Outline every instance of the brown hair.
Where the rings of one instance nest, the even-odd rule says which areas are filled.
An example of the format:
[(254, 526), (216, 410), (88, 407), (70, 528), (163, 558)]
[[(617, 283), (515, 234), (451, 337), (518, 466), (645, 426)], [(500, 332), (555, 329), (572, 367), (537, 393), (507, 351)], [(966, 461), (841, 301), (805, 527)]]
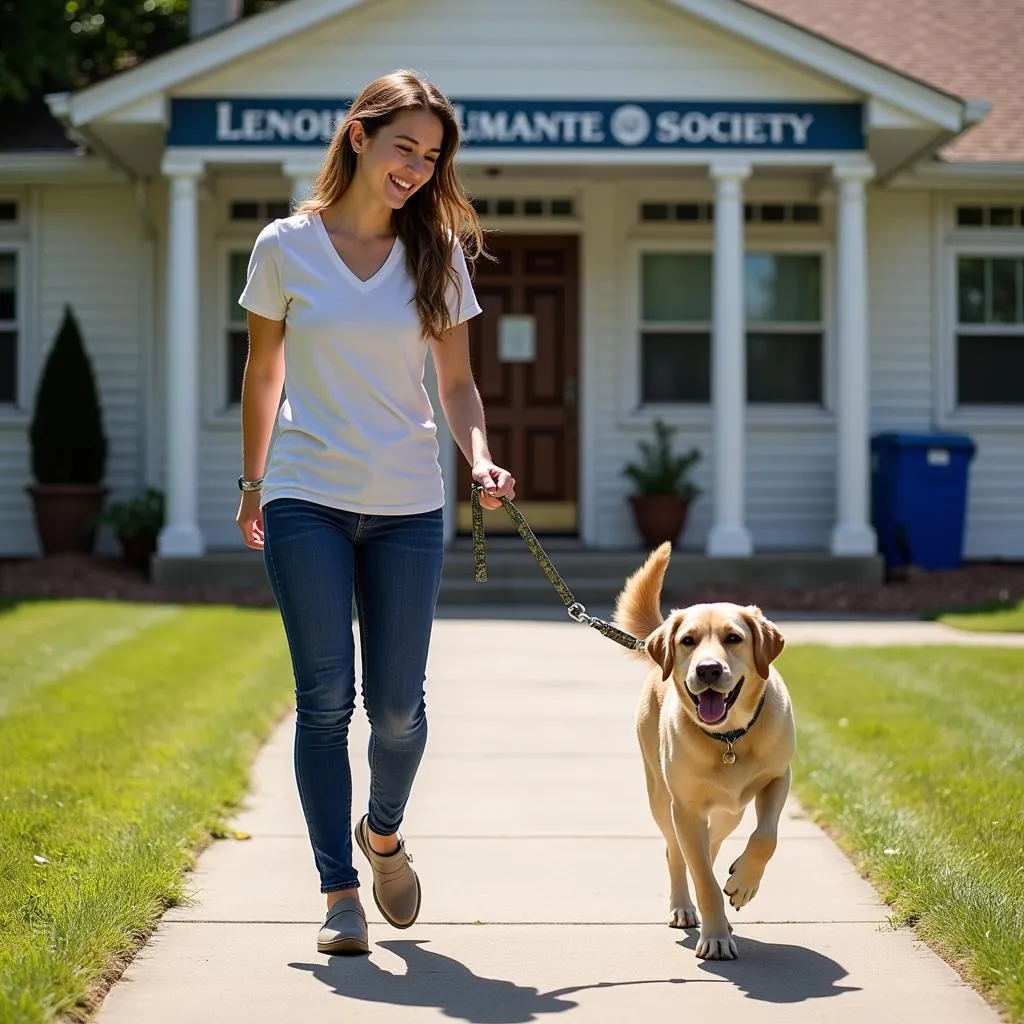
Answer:
[(476, 214), (455, 174), (454, 160), (459, 144), (460, 129), (452, 104), (433, 84), (410, 71), (398, 70), (367, 85), (352, 104), (332, 140), (309, 199), (300, 205), (299, 213), (319, 213), (340, 199), (355, 176), (357, 157), (350, 140), (351, 125), (358, 120), (370, 138), (406, 110), (423, 109), (433, 111), (443, 126), (443, 140), (432, 176), (392, 217), (396, 233), (404, 245), (408, 271), (415, 283), (415, 305), (426, 336), (437, 339), (453, 324), (446, 296), (450, 283), (459, 289), (459, 277), (451, 263), (456, 239), (460, 242), (470, 264), (483, 250), (482, 230)]

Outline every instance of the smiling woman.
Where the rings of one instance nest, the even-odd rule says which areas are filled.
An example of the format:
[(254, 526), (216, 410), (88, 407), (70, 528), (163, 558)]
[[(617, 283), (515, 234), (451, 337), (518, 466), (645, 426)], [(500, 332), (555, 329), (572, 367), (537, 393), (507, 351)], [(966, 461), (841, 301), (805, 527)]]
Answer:
[[(443, 490), (433, 409), (424, 385), (425, 357), (429, 348), (447, 421), (491, 507), (514, 495), (514, 479), (490, 459), (481, 401), (470, 368), (467, 321), (480, 313), (467, 265), (481, 249), (481, 226), (454, 173), (460, 130), (451, 104), (433, 85), (406, 71), (374, 81), (356, 98), (334, 136), (310, 198), (294, 216), (273, 221), (256, 240), (239, 303), (248, 311), (249, 349), (242, 390), (243, 468), (238, 523), (248, 547), (263, 548), (268, 577), (287, 631), (296, 682), (297, 718), (295, 772), (328, 914), (316, 942), (321, 953), (366, 953), (369, 939), (353, 859), (353, 838), (371, 864), (376, 903), (390, 925), (408, 928), (419, 914), (420, 884), (398, 834), (426, 741), (424, 675), (443, 556)], [(352, 831), (347, 731), (355, 700), (353, 598), (359, 615), (365, 701), (371, 728), (371, 784), (367, 812)], [(283, 384), (286, 394), (268, 463), (268, 451)]]

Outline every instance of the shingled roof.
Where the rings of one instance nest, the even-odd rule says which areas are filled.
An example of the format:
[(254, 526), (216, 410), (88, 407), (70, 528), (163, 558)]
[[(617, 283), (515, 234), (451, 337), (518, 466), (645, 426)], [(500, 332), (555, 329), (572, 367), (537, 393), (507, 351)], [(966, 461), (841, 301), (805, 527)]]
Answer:
[[(968, 100), (987, 100), (993, 107), (983, 121), (940, 152), (941, 159), (959, 162), (1024, 162), (1024, 0), (742, 0), (748, 4), (936, 88)], [(0, 118), (0, 150), (25, 149), (66, 149), (74, 147), (40, 101), (19, 111), (19, 117)]]
[(968, 100), (985, 100), (993, 105), (985, 119), (941, 152), (941, 159), (962, 162), (1024, 162), (1024, 0), (745, 0), (749, 4), (805, 28), (891, 68)]

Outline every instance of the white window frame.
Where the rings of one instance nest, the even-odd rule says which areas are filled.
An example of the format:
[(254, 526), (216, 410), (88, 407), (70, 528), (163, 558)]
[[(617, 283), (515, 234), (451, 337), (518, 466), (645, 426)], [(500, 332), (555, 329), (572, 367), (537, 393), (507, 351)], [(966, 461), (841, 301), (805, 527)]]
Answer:
[[(250, 255), (260, 232), (266, 225), (265, 220), (233, 221), (230, 217), (231, 204), (237, 202), (264, 202), (288, 199), (291, 186), (275, 175), (250, 176), (245, 174), (227, 175), (216, 182), (214, 195), (209, 205), (211, 217), (204, 221), (199, 240), (201, 267), (207, 276), (200, 282), (202, 393), (204, 428), (215, 432), (238, 431), (240, 406), (227, 404), (227, 311), (238, 296), (229, 296), (228, 253), (236, 251)], [(216, 261), (210, 266), (209, 259)]]
[[(238, 429), (240, 405), (227, 402), (228, 331), (233, 325), (228, 314), (236, 297), (230, 295), (229, 259), (232, 253), (243, 253), (248, 259), (256, 239), (256, 233), (250, 237), (240, 234), (232, 237), (221, 236), (213, 247), (217, 263), (215, 275), (215, 315), (210, 316), (216, 333), (208, 349), (209, 354), (205, 366), (206, 372), (205, 403), (207, 411), (207, 424), (212, 427)], [(245, 311), (239, 306), (239, 325), (245, 324)]]
[[(1024, 258), (1024, 228), (963, 228), (956, 225), (956, 207), (964, 205), (1020, 205), (1020, 198), (960, 196), (949, 196), (937, 219), (939, 252), (935, 285), (937, 309), (937, 425), (949, 429), (995, 428), (1024, 430), (1024, 405), (958, 405), (957, 391), (958, 261), (961, 256)], [(1015, 325), (979, 325), (977, 333), (1008, 333), (1007, 328)]]
[[(642, 257), (644, 253), (706, 253), (713, 261), (714, 245), (709, 233), (699, 237), (685, 238), (646, 237), (633, 239), (624, 247), (625, 259), (621, 273), (625, 288), (621, 334), (625, 342), (620, 347), (618, 402), (618, 423), (625, 427), (647, 427), (656, 419), (681, 427), (710, 429), (712, 403), (670, 403), (644, 404), (641, 400), (641, 343)], [(822, 407), (801, 404), (745, 403), (745, 421), (754, 427), (811, 428), (830, 426), (835, 422), (835, 384), (833, 250), (831, 242), (820, 238), (783, 238), (758, 232), (745, 240), (744, 253), (811, 254), (820, 256), (822, 272)], [(749, 333), (753, 326), (747, 322), (744, 333)], [(691, 329), (700, 325), (687, 324)]]
[[(15, 397), (13, 403), (0, 402), (0, 424), (11, 423), (21, 425), (30, 417), (32, 404), (29, 385), (28, 348), (28, 315), (30, 303), (29, 274), (30, 248), (25, 241), (6, 237), (6, 232), (0, 232), (0, 253), (14, 253), (16, 260), (16, 317), (14, 321), (3, 321), (0, 327), (6, 330), (13, 328), (17, 334), (15, 354)], [(4, 227), (16, 227), (14, 222)]]
[(230, 260), (232, 255), (243, 254), (247, 262), (251, 255), (252, 246), (243, 247), (230, 243), (224, 247), (220, 270), (223, 277), (222, 302), (220, 313), (221, 368), (222, 378), (220, 396), (223, 408), (235, 415), (240, 409), (240, 403), (230, 403), (227, 398), (229, 344), (227, 336), (229, 331), (238, 329), (247, 330), (247, 311), (237, 303), (237, 296), (231, 296)]

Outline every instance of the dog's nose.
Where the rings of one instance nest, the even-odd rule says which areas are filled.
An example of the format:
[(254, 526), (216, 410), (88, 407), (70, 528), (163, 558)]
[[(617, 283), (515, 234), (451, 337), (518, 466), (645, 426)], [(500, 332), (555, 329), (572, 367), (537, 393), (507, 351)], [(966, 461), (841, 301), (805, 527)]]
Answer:
[(698, 664), (696, 668), (696, 676), (702, 682), (710, 686), (719, 681), (722, 675), (722, 666), (719, 661), (712, 659), (705, 659)]

